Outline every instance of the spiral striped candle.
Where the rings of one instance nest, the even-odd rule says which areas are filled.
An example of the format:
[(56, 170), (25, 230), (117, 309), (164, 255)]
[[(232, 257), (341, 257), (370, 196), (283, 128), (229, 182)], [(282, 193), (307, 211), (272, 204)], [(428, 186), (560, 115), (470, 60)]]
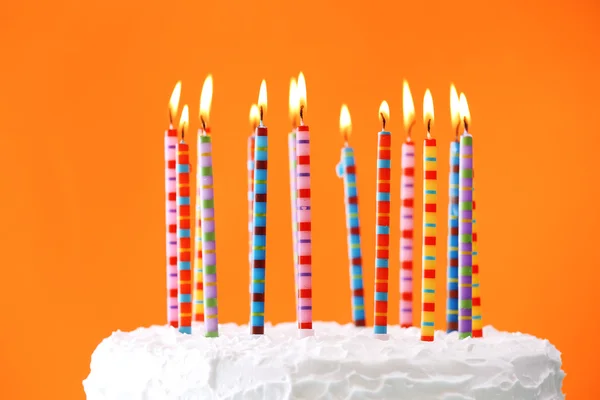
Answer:
[(251, 306), (251, 315), (250, 322), (251, 334), (264, 334), (265, 297), (266, 279), (266, 236), (267, 204), (268, 140), (268, 132), (267, 128), (261, 125), (256, 128), (254, 175), (253, 242), (253, 254)]
[[(201, 198), (201, 186), (197, 183), (196, 186), (196, 206), (195, 247), (194, 274), (193, 312), (193, 320), (196, 322), (204, 322), (204, 305), (203, 274), (202, 245), (202, 225), (201, 210), (202, 210), (200, 198)], [(196, 182), (200, 182), (201, 180), (200, 168), (197, 168)]]
[[(289, 162), (290, 184), (291, 213), (292, 229), (293, 256), (295, 293), (298, 293), (298, 275), (297, 226), (297, 215), (296, 204), (297, 196), (296, 189), (297, 191), (296, 176), (296, 136), (295, 131), (288, 133), (288, 150)], [(296, 317), (298, 320), (298, 300), (297, 295), (295, 295)]]
[(178, 252), (179, 306), (179, 331), (182, 333), (191, 334), (192, 310), (192, 302), (191, 281), (192, 277), (191, 270), (191, 246), (190, 179), (189, 145), (182, 140), (177, 147), (177, 185), (178, 189), (177, 196), (178, 218), (177, 230)]
[(178, 297), (177, 232), (177, 174), (176, 170), (177, 156), (177, 146), (178, 134), (177, 130), (172, 127), (165, 132), (165, 179), (166, 201), (166, 228), (167, 294), (167, 320), (169, 325), (176, 328), (178, 327)]
[(459, 268), (459, 337), (464, 338), (472, 336), (472, 218), (473, 198), (472, 194), (473, 188), (473, 157), (472, 136), (465, 131), (460, 140), (459, 193)]
[(305, 125), (301, 125), (297, 128), (296, 137), (296, 173), (297, 195), (296, 204), (298, 228), (297, 236), (298, 244), (298, 290), (297, 294), (298, 302), (298, 329), (303, 330), (312, 330), (312, 241), (311, 210), (310, 155), (310, 134), (309, 127)]
[(449, 185), (448, 225), (448, 231), (447, 254), (448, 259), (447, 272), (447, 308), (446, 312), (447, 332), (458, 331), (458, 204), (459, 170), (459, 141), (452, 141), (450, 147), (450, 162)]
[(375, 272), (375, 311), (374, 334), (387, 334), (388, 296), (389, 237), (390, 227), (390, 189), (391, 167), (391, 136), (390, 132), (384, 131), (378, 132), (377, 184), (376, 205), (376, 214), (377, 218), (376, 227), (376, 249)]
[(472, 253), (472, 309), (472, 333), (474, 338), (483, 337), (483, 325), (481, 309), (480, 286), (479, 274), (478, 253), (477, 245), (478, 241), (476, 226), (476, 203), (473, 197), (473, 214)]
[(217, 273), (216, 255), (215, 220), (212, 157), (212, 140), (210, 135), (205, 131), (200, 130), (198, 136), (198, 166), (200, 179), (198, 183), (200, 191), (202, 241), (204, 296), (205, 326), (205, 337), (218, 337), (218, 318)]
[(423, 216), (422, 284), (421, 337), (421, 341), (433, 341), (435, 328), (434, 324), (435, 320), (435, 284), (436, 262), (437, 198), (437, 152), (436, 139), (427, 137), (424, 142), (424, 161)]
[(414, 203), (414, 187), (415, 147), (413, 142), (406, 141), (402, 146), (401, 166), (402, 170), (400, 199), (401, 203), (400, 208), (400, 227), (401, 231), (400, 244), (400, 323), (401, 327), (411, 327), (413, 319), (413, 255)]
[(254, 197), (254, 164), (255, 142), (254, 131), (248, 138), (247, 170), (248, 168), (248, 230), (249, 252), (248, 256), (249, 260), (249, 269), (250, 281), (249, 292), (252, 292), (251, 288), (253, 259), (252, 258), (253, 217)]
[(350, 265), (350, 280), (352, 295), (352, 318), (355, 326), (364, 327), (366, 323), (363, 280), (360, 227), (358, 205), (356, 170), (354, 155), (354, 150), (346, 144), (341, 151), (341, 158), (340, 162), (337, 166), (337, 175), (343, 179), (344, 185), (348, 250)]

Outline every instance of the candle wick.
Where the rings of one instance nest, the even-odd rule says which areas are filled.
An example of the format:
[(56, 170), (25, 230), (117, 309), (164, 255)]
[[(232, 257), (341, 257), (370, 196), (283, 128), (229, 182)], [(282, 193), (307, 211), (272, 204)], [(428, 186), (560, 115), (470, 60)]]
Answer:
[(204, 119), (203, 116), (200, 116), (201, 121), (202, 125), (202, 128), (205, 135), (206, 133), (206, 124)]
[(304, 113), (304, 105), (301, 105), (300, 108), (300, 125), (304, 125), (303, 119)]
[(260, 121), (259, 126), (264, 126), (263, 123), (263, 119), (264, 113), (263, 106), (260, 106)]
[(468, 125), (467, 118), (465, 117), (464, 116), (464, 122), (465, 130), (467, 133), (469, 128)]
[(431, 126), (431, 119), (428, 119), (427, 127), (427, 131), (429, 137), (430, 136)]
[(382, 119), (382, 130), (385, 131), (386, 123), (386, 119), (383, 113), (380, 113), (380, 115)]
[(181, 133), (181, 143), (184, 143), (185, 135), (185, 126), (182, 126)]
[(415, 123), (415, 120), (413, 120), (410, 125), (409, 124), (408, 131), (407, 142), (411, 142), (412, 138), (412, 129)]
[(455, 140), (458, 141), (459, 139), (459, 134), (460, 122), (459, 122), (456, 127), (456, 133)]
[(170, 107), (168, 112), (169, 116), (170, 125), (172, 128), (173, 122), (173, 118), (172, 113)]

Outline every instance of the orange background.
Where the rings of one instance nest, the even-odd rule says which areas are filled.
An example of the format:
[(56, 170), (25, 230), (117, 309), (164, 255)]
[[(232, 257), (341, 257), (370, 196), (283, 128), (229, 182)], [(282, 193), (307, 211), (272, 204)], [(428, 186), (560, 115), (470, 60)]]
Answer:
[(409, 80), (417, 110), (416, 140), (422, 140), (421, 108), (424, 90), (430, 88), (434, 97), (440, 166), (439, 264), (437, 328), (443, 326), (448, 146), (452, 137), (449, 108), (449, 83), (467, 94), (473, 119), (484, 320), (503, 330), (519, 330), (547, 338), (562, 351), (567, 376), (564, 389), (571, 399), (600, 397), (596, 370), (598, 321), (596, 287), (599, 277), (597, 155), (599, 141), (596, 119), (600, 104), (598, 5), (591, 1), (396, 2), (284, 1), (209, 2), (71, 1), (5, 1), (0, 16), (0, 101), (2, 289), (0, 295), (3, 313), (0, 341), (1, 399), (84, 399), (81, 382), (89, 372), (90, 357), (96, 345), (114, 330), (165, 322), (164, 188), (163, 133), (167, 123), (167, 103), (175, 81), (183, 80), (182, 102), (190, 104), (193, 133), (198, 127), (197, 114), (201, 84), (209, 72), (215, 83), (211, 121), (214, 134), (220, 321), (246, 322), (249, 311), (247, 287), (246, 139), (249, 133), (248, 110), (257, 99), (260, 80), (267, 79), (269, 104), (266, 121), (270, 129), (267, 318), (276, 322), (294, 319), (293, 280), (286, 137), (288, 130), (288, 90), (290, 77), (304, 71), (308, 90), (307, 120), (312, 130), (314, 249), (314, 319), (350, 321), (350, 304), (342, 182), (334, 175), (341, 145), (338, 127), (340, 105), (347, 102), (353, 119), (352, 143), (356, 146), (369, 323), (372, 319), (377, 109), (384, 98), (390, 103), (393, 140), (393, 192), (390, 324), (398, 322), (399, 149), (405, 134), (402, 124), (402, 79)]

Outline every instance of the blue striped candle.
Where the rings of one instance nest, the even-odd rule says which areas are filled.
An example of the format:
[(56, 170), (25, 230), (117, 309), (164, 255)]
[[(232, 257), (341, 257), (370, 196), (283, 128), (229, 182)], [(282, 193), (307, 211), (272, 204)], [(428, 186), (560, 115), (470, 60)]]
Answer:
[(448, 225), (448, 234), (447, 253), (448, 257), (447, 276), (447, 308), (446, 312), (447, 328), (447, 332), (458, 331), (458, 232), (458, 202), (459, 170), (459, 153), (460, 143), (457, 141), (452, 141), (450, 147), (450, 162), (449, 185)]

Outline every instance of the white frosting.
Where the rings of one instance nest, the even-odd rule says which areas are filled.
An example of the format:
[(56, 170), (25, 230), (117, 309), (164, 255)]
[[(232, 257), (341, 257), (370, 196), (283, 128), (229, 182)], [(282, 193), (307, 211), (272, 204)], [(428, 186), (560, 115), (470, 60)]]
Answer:
[(315, 336), (299, 339), (294, 323), (267, 326), (263, 337), (250, 337), (248, 327), (231, 324), (220, 325), (220, 338), (205, 338), (200, 327), (191, 335), (179, 334), (176, 329), (164, 326), (137, 329), (132, 332), (115, 332), (98, 346), (92, 356), (90, 375), (83, 383), (88, 400), (131, 400), (170, 399), (193, 400), (233, 399), (240, 400), (333, 399), (506, 400), (564, 400), (561, 388), (565, 374), (561, 369), (561, 354), (550, 342), (525, 334), (500, 332), (491, 327), (484, 328), (484, 338), (459, 340), (456, 333), (435, 332), (435, 342), (420, 342), (418, 328), (403, 329), (395, 326), (388, 328), (389, 340), (381, 340), (373, 337), (371, 328), (362, 329), (334, 323), (316, 322), (314, 326)]

